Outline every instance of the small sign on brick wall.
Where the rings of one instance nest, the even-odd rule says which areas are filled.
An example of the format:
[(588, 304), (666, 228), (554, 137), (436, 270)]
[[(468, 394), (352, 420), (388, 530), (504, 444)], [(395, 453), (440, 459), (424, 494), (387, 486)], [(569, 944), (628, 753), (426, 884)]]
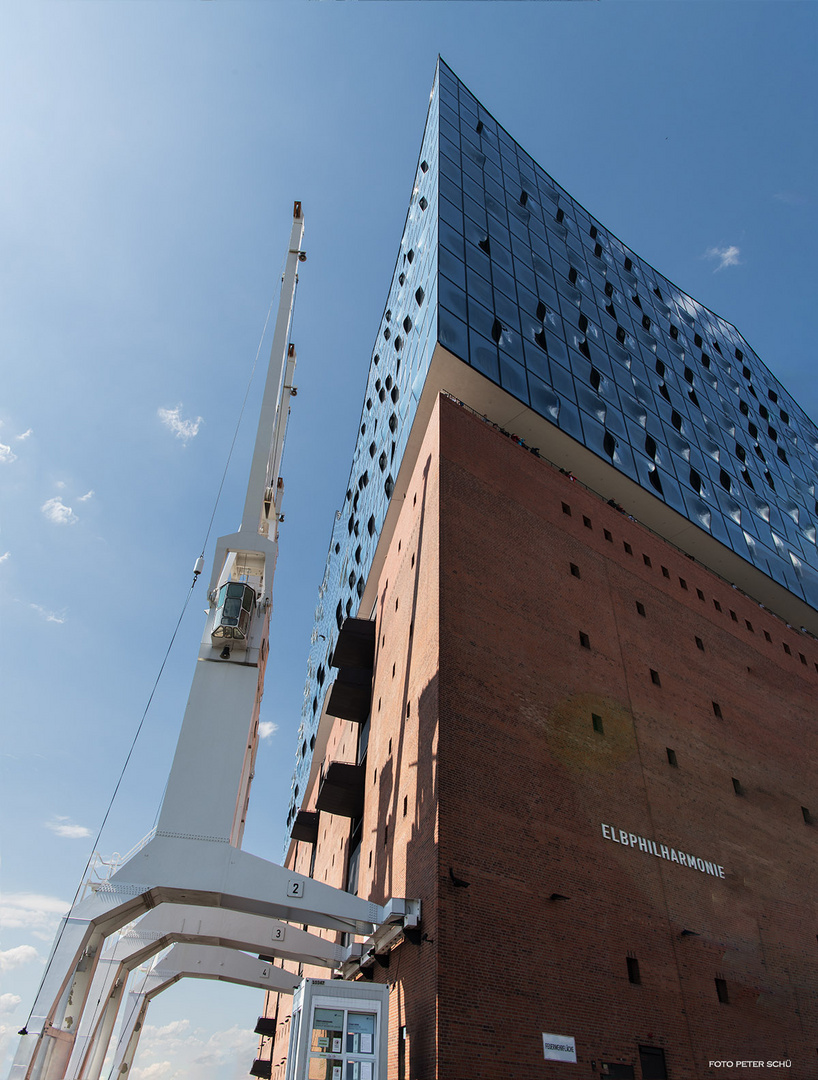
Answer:
[(543, 1043), (544, 1059), (549, 1060), (576, 1063), (577, 1059), (576, 1054), (575, 1041), (574, 1037), (543, 1033)]

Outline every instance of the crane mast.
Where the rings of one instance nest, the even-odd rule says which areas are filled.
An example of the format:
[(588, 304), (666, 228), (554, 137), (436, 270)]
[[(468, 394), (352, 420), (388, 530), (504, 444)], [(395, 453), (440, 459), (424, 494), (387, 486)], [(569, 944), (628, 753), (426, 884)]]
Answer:
[[(344, 956), (325, 954), (322, 963), (337, 969), (367, 948), (380, 951), (419, 919), (419, 901), (394, 898), (381, 906), (243, 851), (241, 845), (258, 740), (258, 713), (263, 692), (283, 484), (280, 474), (296, 357), (289, 339), (304, 228), (301, 202), (295, 202), (277, 317), (240, 529), (217, 540), (208, 589), (209, 605), (191, 689), (155, 833), (104, 882), (96, 885), (62, 920), (37, 997), (11, 1069), (10, 1080), (93, 1080), (99, 1073), (125, 987), (115, 978), (119, 931), (151, 912), (151, 942), (140, 955), (155, 955), (171, 940), (188, 943), (170, 981), (196, 973), (224, 971), (207, 953), (214, 937), (209, 912), (219, 908), (223, 916), (217, 937), (238, 947), (314, 963), (324, 946), (310, 933), (293, 943), (292, 924), (310, 925), (368, 939), (346, 945)], [(282, 969), (268, 964), (244, 973), (237, 953), (234, 980), (272, 988)], [(120, 1069), (127, 1071), (139, 1036), (133, 1031)], [(94, 1025), (95, 1005), (102, 1004), (104, 1021)], [(248, 931), (247, 916), (257, 919)], [(281, 945), (287, 935), (289, 952)]]

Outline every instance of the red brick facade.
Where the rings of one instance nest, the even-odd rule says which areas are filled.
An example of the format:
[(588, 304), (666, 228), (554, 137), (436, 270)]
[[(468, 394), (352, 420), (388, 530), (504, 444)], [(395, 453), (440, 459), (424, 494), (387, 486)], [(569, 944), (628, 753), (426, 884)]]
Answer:
[[(639, 1046), (661, 1048), (673, 1080), (768, 1075), (767, 1061), (791, 1060), (775, 1074), (818, 1077), (818, 870), (817, 711), (818, 645), (615, 508), (445, 397), (433, 413), (378, 584), (376, 656), (358, 892), (379, 902), (394, 894), (422, 899), (422, 943), (401, 942), (373, 977), (391, 984), (389, 1080), (475, 1080), (615, 1075), (643, 1076)], [(350, 821), (322, 813), (313, 871), (315, 878), (344, 887)], [(325, 760), (355, 761), (357, 725), (336, 721)], [(576, 1038), (577, 1065), (544, 1061), (543, 1032)], [(272, 1077), (283, 1077), (289, 1002), (268, 1003), (280, 1020)], [(292, 865), (308, 873), (313, 846), (299, 843)], [(708, 1061), (765, 1061), (764, 1070), (708, 1066)]]

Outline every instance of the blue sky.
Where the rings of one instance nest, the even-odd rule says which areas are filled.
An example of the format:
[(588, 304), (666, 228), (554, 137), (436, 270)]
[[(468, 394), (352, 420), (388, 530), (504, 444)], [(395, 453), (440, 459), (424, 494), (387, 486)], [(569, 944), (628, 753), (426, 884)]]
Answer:
[[(818, 414), (814, 358), (816, 210), (816, 6), (810, 3), (97, 3), (6, 4), (0, 52), (0, 136), (4, 159), (0, 204), (0, 353), (4, 372), (0, 411), (0, 593), (5, 631), (0, 1025), (14, 1032), (27, 1017), (58, 914), (73, 896), (178, 615), (205, 532), (269, 305), (275, 298), (295, 198), (305, 205), (306, 251), (293, 330), (300, 366), (285, 463), (286, 497), (263, 719), (270, 733), (261, 746), (244, 847), (274, 860), (280, 856), (312, 618), (335, 510), (342, 502), (369, 359), (400, 238), (438, 52), (515, 138), (586, 208), (683, 289), (733, 323), (814, 419)], [(155, 1001), (135, 1080), (245, 1076), (253, 1055), (258, 992), (188, 981)], [(129, 849), (154, 823), (189, 686), (206, 603), (198, 585), (99, 847), (104, 854)], [(257, 376), (210, 542), (239, 523), (260, 386)]]

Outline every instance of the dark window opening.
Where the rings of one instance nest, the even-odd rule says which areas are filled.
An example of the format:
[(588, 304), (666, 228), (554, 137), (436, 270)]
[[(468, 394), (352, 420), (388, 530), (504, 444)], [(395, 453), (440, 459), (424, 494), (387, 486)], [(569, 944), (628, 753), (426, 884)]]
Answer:
[(584, 526), (590, 529), (592, 529), (592, 522), (587, 516), (583, 515), (583, 522)]
[(604, 531), (604, 537), (606, 541), (611, 542), (613, 541), (612, 535), (610, 531), (606, 529)]
[(680, 587), (684, 590), (688, 590), (688, 584), (687, 586), (686, 580), (680, 577), (679, 580)]
[(580, 644), (583, 648), (590, 649), (590, 640), (588, 635), (580, 630), (579, 635)]
[(638, 614), (643, 617), (646, 617), (646, 611), (644, 605), (640, 602), (636, 600), (636, 609)]
[(813, 817), (810, 811), (807, 807), (802, 806), (801, 808), (803, 819), (806, 824), (813, 824)]
[(695, 640), (697, 648), (701, 651), (705, 651), (704, 643), (703, 643), (702, 639), (697, 636)]
[(732, 782), (734, 792), (737, 796), (741, 796), (745, 793), (741, 783), (737, 778), (733, 777)]
[(651, 567), (652, 565), (650, 557), (646, 554), (643, 553), (643, 559), (644, 565), (648, 566), (646, 567)]
[(664, 566), (661, 567), (662, 573), (662, 574), (665, 578), (669, 578), (670, 576), (668, 569)]
[(565, 515), (571, 516), (571, 509), (569, 505), (563, 502), (562, 505), (562, 510)]
[(624, 552), (630, 555), (633, 555), (633, 551), (631, 545), (627, 542), (623, 542)]
[(727, 985), (725, 979), (716, 978), (715, 981), (716, 989), (719, 1002), (724, 1003), (729, 1003), (729, 999)]
[(678, 767), (677, 757), (675, 751), (671, 748), (666, 748), (667, 759), (669, 764), (674, 767)]
[(705, 597), (703, 592), (701, 589), (697, 588), (696, 590), (698, 598), (703, 602), (705, 601)]
[(714, 599), (713, 601), (715, 610), (721, 612), (722, 610), (720, 603), (716, 600)]
[(650, 677), (653, 684), (657, 686), (661, 686), (660, 678), (658, 672), (653, 669), (650, 669)]
[(570, 571), (571, 575), (577, 578), (581, 577), (579, 568), (576, 564), (570, 563)]
[(603, 722), (601, 716), (597, 714), (593, 713), (591, 715), (593, 730), (600, 734), (604, 734)]
[(712, 705), (714, 715), (718, 718), (723, 718), (723, 714), (720, 706), (718, 702), (714, 701), (713, 700)]
[(629, 980), (632, 984), (641, 984), (641, 979), (638, 960), (633, 957), (627, 957), (626, 959), (628, 976)]

